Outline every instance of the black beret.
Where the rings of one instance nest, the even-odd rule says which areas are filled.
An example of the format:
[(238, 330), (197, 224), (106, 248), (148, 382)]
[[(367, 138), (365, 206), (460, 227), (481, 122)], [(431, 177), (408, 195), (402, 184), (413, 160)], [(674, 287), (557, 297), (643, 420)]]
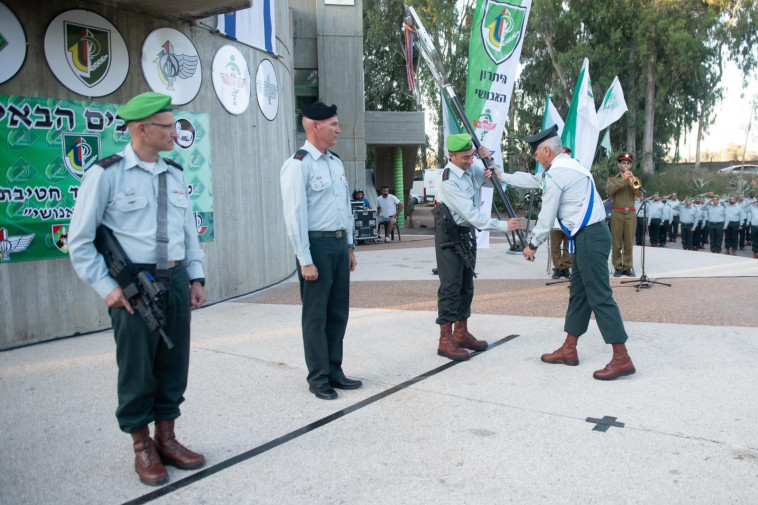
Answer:
[(538, 133), (534, 135), (525, 137), (525, 141), (529, 144), (531, 148), (532, 154), (534, 154), (541, 143), (550, 138), (558, 136), (558, 129), (557, 125), (553, 125), (553, 126)]
[(326, 106), (321, 100), (314, 103), (303, 105), (300, 107), (302, 114), (302, 116), (313, 120), (322, 120), (331, 118), (337, 115), (337, 105)]

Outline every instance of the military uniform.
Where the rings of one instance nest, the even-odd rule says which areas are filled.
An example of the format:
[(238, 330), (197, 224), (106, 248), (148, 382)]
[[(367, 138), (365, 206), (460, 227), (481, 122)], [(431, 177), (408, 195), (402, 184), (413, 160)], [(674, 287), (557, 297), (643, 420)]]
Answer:
[[(307, 381), (310, 385), (320, 386), (345, 378), (342, 368), (344, 338), (349, 314), (349, 294), (350, 264), (348, 248), (354, 247), (353, 236), (354, 221), (349, 200), (349, 190), (342, 161), (328, 149), (324, 154), (307, 140), (300, 150), (283, 164), (281, 171), (281, 188), (284, 218), (287, 234), (295, 252), (302, 304), (302, 331), (305, 359), (308, 370)], [(318, 280), (306, 281), (301, 274), (301, 266), (314, 264), (318, 270)]]
[[(634, 189), (630, 182), (620, 174), (609, 178), (606, 184), (607, 195), (612, 199), (613, 207), (610, 222), (610, 229), (612, 240), (612, 255), (611, 259), (615, 276), (624, 275), (633, 275), (633, 243), (637, 226), (637, 217), (635, 203), (635, 196), (640, 196), (640, 191)], [(617, 159), (630, 160), (630, 156), (625, 158), (623, 154)]]
[(661, 215), (661, 227), (659, 233), (659, 246), (666, 247), (667, 243), (668, 235), (672, 218), (672, 208), (668, 205), (666, 199), (661, 202), (663, 205)]
[[(167, 458), (163, 442), (176, 443), (173, 433), (173, 420), (179, 417), (188, 376), (190, 341), (190, 283), (197, 282), (204, 286), (203, 253), (199, 246), (194, 216), (182, 168), (174, 162), (160, 158), (153, 162), (140, 159), (133, 148), (134, 139), (122, 152), (100, 161), (86, 172), (78, 193), (69, 229), (70, 259), (77, 274), (105, 299), (118, 287), (117, 281), (110, 276), (104, 260), (94, 245), (97, 229), (101, 224), (110, 228), (136, 269), (156, 273), (157, 251), (159, 179), (165, 173), (167, 192), (167, 220), (169, 275), (166, 333), (174, 343), (174, 349), (168, 349), (158, 331), (151, 331), (137, 311), (132, 315), (123, 307), (109, 307), (116, 344), (116, 359), (118, 366), (118, 405), (116, 416), (122, 431), (132, 434), (135, 444), (137, 471), (144, 484), (161, 484), (169, 478), (159, 461), (152, 467), (146, 453), (157, 449), (165, 461), (181, 468), (196, 468), (204, 464), (204, 457), (180, 446), (172, 446)], [(135, 98), (118, 111), (119, 116), (128, 121), (141, 119), (170, 110), (170, 97), (156, 93), (146, 93)], [(147, 424), (156, 421), (156, 441), (150, 439)], [(152, 127), (173, 127), (173, 123), (166, 124), (146, 123)]]
[(727, 254), (736, 254), (738, 244), (739, 232), (745, 219), (745, 215), (741, 205), (737, 203), (730, 203), (725, 206), (725, 222), (726, 226), (725, 235), (725, 249)]
[(710, 250), (714, 253), (720, 253), (722, 248), (726, 219), (725, 207), (720, 203), (714, 203), (712, 200), (704, 206), (703, 211), (708, 223)]
[(671, 220), (668, 232), (669, 234), (669, 241), (676, 242), (679, 233), (680, 215), (679, 210), (681, 206), (681, 202), (677, 199), (669, 198), (666, 203), (671, 209)]
[(648, 231), (651, 247), (659, 247), (661, 225), (662, 221), (664, 204), (662, 202), (648, 199), (645, 204), (646, 208), (645, 212), (647, 217)]
[(694, 234), (694, 229), (696, 225), (698, 217), (698, 210), (690, 203), (689, 207), (685, 200), (685, 204), (680, 206), (679, 211), (679, 217), (681, 225), (681, 232), (682, 248), (686, 250), (692, 250), (694, 246), (693, 240)]
[(538, 220), (529, 238), (529, 246), (523, 251), (527, 259), (533, 258), (534, 252), (546, 239), (554, 221), (558, 218), (562, 228), (570, 240), (570, 251), (574, 253), (569, 302), (564, 325), (567, 336), (563, 346), (556, 351), (542, 356), (542, 362), (578, 365), (576, 346), (579, 337), (587, 331), (591, 315), (595, 314), (598, 327), (605, 342), (613, 346), (613, 359), (604, 369), (594, 372), (593, 377), (602, 380), (609, 380), (636, 372), (626, 350), (625, 343), (628, 339), (618, 306), (614, 300), (608, 277), (607, 264), (611, 243), (611, 236), (605, 221), (606, 213), (590, 172), (577, 161), (564, 154), (556, 154), (551, 143), (546, 143), (550, 138), (557, 135), (557, 128), (553, 127), (527, 139), (537, 160), (551, 160), (544, 174), (542, 205)]
[(750, 225), (751, 229), (751, 237), (753, 257), (758, 259), (758, 205), (755, 201), (747, 205), (746, 216), (747, 221)]

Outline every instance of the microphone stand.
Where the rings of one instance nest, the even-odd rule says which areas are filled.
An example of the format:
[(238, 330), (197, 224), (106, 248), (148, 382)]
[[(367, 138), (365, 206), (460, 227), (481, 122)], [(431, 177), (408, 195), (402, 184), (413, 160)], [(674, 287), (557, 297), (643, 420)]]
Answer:
[[(657, 284), (671, 287), (671, 284), (649, 279), (645, 272), (645, 234), (647, 230), (647, 203), (646, 192), (644, 188), (640, 187), (643, 197), (642, 205), (643, 219), (642, 247), (641, 258), (641, 275), (639, 279), (623, 281), (619, 282), (622, 284), (637, 283), (636, 290), (638, 292), (642, 289), (648, 289), (652, 287), (652, 284)], [(621, 286), (624, 287), (634, 287), (632, 286)]]

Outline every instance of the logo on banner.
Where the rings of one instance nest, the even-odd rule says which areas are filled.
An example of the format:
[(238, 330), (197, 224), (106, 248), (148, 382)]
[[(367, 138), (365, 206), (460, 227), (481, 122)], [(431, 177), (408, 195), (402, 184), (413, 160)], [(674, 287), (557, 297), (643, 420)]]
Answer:
[(72, 71), (81, 82), (89, 87), (95, 86), (105, 78), (111, 63), (110, 45), (110, 34), (109, 30), (64, 21), (64, 26), (66, 53), (66, 59)]
[(177, 135), (177, 138), (174, 143), (183, 149), (189, 149), (195, 143), (196, 137), (195, 129), (192, 123), (186, 119), (180, 119), (175, 122)]
[(527, 12), (525, 7), (513, 5), (506, 2), (495, 0), (487, 0), (485, 11), (480, 28), (484, 47), (491, 60), (498, 65), (509, 59), (520, 43), (524, 29), (524, 22)]
[(65, 225), (52, 225), (52, 235), (53, 243), (57, 249), (64, 253), (69, 253), (68, 244), (68, 227)]
[(85, 171), (93, 165), (100, 157), (100, 139), (98, 135), (90, 134), (65, 133), (62, 138), (63, 161), (70, 174), (81, 180)]
[(7, 230), (4, 228), (0, 228), (0, 261), (10, 261), (10, 253), (20, 253), (27, 249), (27, 248), (36, 234), (32, 234), (15, 236), (9, 236)]
[(195, 212), (194, 214), (197, 232), (199, 236), (205, 235), (209, 227), (204, 225), (204, 221), (203, 214), (207, 214), (205, 213)]
[(161, 81), (166, 87), (166, 91), (175, 91), (174, 82), (178, 79), (190, 79), (195, 73), (199, 60), (198, 55), (178, 54), (174, 51), (174, 47), (170, 40), (166, 40), (154, 61), (157, 65), (158, 75)]

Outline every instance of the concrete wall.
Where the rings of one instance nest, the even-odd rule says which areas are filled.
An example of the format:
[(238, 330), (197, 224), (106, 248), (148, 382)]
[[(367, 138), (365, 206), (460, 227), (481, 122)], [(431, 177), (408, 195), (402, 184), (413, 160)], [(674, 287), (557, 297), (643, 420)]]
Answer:
[[(267, 53), (233, 42), (193, 23), (155, 18), (114, 7), (105, 7), (93, 2), (64, 0), (29, 1), (21, 0), (2, 0), (20, 18), (28, 43), (27, 58), (22, 68), (14, 78), (0, 85), (0, 94), (86, 100), (60, 85), (47, 66), (43, 49), (44, 34), (49, 22), (62, 11), (77, 8), (91, 10), (106, 17), (118, 28), (126, 42), (130, 57), (130, 71), (124, 84), (114, 93), (96, 100), (122, 104), (138, 93), (149, 91), (140, 67), (141, 46), (146, 36), (157, 27), (170, 27), (179, 30), (192, 40), (201, 57), (203, 83), (198, 97), (180, 109), (209, 114), (211, 123), (215, 240), (205, 245), (206, 292), (211, 302), (251, 292), (284, 279), (294, 271), (294, 256), (285, 235), (281, 210), (279, 170), (284, 160), (296, 150), (292, 77), (293, 57), (290, 12), (286, 1), (271, 2), (275, 7), (278, 60)], [(67, 259), (0, 264), (0, 349), (109, 327), (110, 323), (104, 303), (91, 288), (78, 279)], [(253, 80), (260, 60), (270, 59), (277, 71), (280, 97), (278, 116), (269, 122), (260, 111), (254, 91), (248, 111), (238, 117), (228, 114), (217, 99), (211, 81), (211, 63), (217, 48), (227, 44), (233, 44), (245, 55)], [(342, 48), (354, 61), (362, 53), (362, 42), (355, 48), (350, 42)], [(333, 68), (326, 72), (332, 85), (345, 77)], [(362, 72), (358, 72), (360, 83), (351, 78), (350, 89), (361, 89), (360, 108), (362, 112)], [(328, 53), (336, 52), (329, 36), (326, 46)], [(355, 150), (364, 157), (362, 146), (355, 143)], [(327, 98), (337, 98), (339, 94), (328, 93)], [(362, 113), (353, 119), (362, 122)]]
[[(318, 69), (319, 79), (319, 98), (328, 105), (335, 103), (338, 107), (338, 116), (342, 132), (337, 145), (332, 149), (342, 159), (351, 188), (365, 186), (365, 174), (366, 148), (364, 118), (363, 42), (362, 23), (362, 0), (356, 0), (354, 6), (324, 5), (323, 0), (290, 0), (294, 38), (294, 68)], [(297, 134), (297, 141), (300, 146), (305, 140), (305, 134)]]

